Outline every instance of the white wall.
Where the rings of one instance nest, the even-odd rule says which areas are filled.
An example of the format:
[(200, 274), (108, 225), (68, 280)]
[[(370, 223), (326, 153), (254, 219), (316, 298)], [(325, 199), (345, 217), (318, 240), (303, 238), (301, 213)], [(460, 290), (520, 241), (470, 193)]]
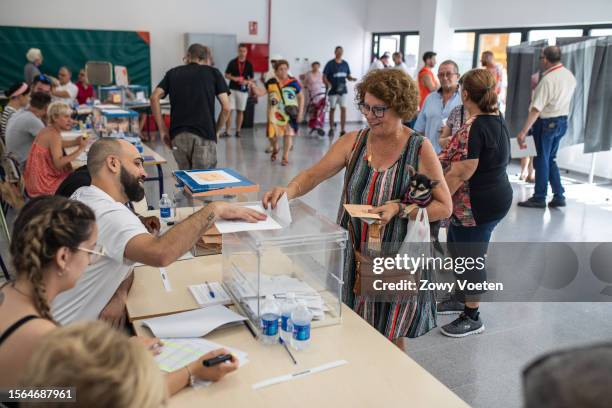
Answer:
[(580, 1), (568, 0), (453, 0), (453, 9), (451, 21), (452, 28), (458, 29), (537, 26), (608, 23), (612, 21), (612, 0), (584, 0)]
[[(58, 28), (72, 28), (141, 31), (149, 31), (151, 38), (152, 85), (156, 84), (171, 67), (180, 64), (184, 51), (183, 33), (235, 33), (239, 42), (265, 43), (267, 39), (267, 0), (176, 0), (171, 2), (138, 0), (119, 0), (93, 1), (55, 0), (50, 2), (35, 0), (0, 0), (0, 25)], [(272, 5), (272, 26), (271, 53), (281, 53), (293, 66), (296, 58), (320, 59), (322, 63), (333, 57), (333, 48), (340, 43), (345, 47), (346, 57), (357, 76), (361, 76), (365, 56), (369, 57), (369, 50), (364, 54), (366, 9), (366, 0), (273, 0)], [(258, 104), (256, 121), (265, 122), (265, 100)], [(248, 23), (251, 19), (258, 22), (259, 31), (257, 36), (248, 35)], [(347, 119), (354, 120), (361, 118), (352, 106)], [(299, 74), (297, 66), (292, 73)], [(118, 15), (116, 10), (121, 10), (123, 15)]]
[[(308, 64), (316, 60), (322, 63), (321, 70), (326, 62), (334, 58), (334, 50), (337, 45), (341, 45), (344, 50), (344, 59), (349, 63), (352, 75), (358, 79), (363, 75), (370, 52), (369, 44), (370, 40), (365, 30), (366, 12), (366, 0), (282, 0), (273, 2), (272, 13), (272, 29), (271, 50), (281, 55), (290, 62), (290, 72), (295, 76), (309, 68)], [(349, 106), (347, 110), (347, 121), (362, 120), (361, 116), (352, 102), (354, 97), (353, 87), (349, 85)], [(336, 112), (336, 121), (339, 121), (339, 112)], [(307, 58), (308, 62), (303, 61)]]

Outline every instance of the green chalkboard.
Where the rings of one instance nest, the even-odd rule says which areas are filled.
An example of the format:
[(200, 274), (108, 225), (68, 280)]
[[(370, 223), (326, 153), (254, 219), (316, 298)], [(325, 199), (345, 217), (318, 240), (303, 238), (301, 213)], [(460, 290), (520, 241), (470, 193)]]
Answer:
[(108, 61), (115, 65), (127, 66), (130, 83), (150, 87), (151, 78), (149, 32), (93, 30), (17, 27), (0, 26), (0, 89), (6, 89), (16, 82), (24, 79), (24, 66), (27, 62), (25, 55), (28, 49), (33, 47), (41, 49), (44, 59), (40, 70), (44, 73), (56, 76), (59, 68), (64, 65), (68, 66), (72, 71), (72, 80), (76, 82), (79, 69), (84, 68), (86, 61)]

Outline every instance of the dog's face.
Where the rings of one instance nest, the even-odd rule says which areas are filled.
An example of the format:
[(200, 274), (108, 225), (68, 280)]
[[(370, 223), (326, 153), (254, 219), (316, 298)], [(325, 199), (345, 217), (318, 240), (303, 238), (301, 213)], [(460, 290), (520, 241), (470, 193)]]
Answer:
[(410, 200), (419, 200), (419, 198), (428, 196), (439, 182), (431, 179), (425, 175), (416, 172), (411, 166), (409, 169), (411, 178), (410, 183), (410, 188), (408, 194)]

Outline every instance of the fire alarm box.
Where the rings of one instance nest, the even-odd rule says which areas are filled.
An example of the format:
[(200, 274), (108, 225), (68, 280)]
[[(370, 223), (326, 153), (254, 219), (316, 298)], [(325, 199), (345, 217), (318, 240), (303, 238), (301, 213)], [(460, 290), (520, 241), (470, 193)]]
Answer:
[(258, 31), (258, 25), (257, 21), (249, 21), (249, 34), (252, 35), (257, 35)]

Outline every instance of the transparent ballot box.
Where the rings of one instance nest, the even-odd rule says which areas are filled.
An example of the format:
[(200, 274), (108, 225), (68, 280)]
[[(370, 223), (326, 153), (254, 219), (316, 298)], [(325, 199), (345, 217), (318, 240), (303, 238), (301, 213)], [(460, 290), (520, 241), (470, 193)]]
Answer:
[(100, 93), (99, 98), (102, 104), (113, 104), (125, 106), (133, 105), (148, 104), (149, 101), (148, 88), (140, 85), (130, 85), (126, 87), (112, 86), (100, 87)]
[[(341, 298), (343, 282), (344, 253), (348, 237), (348, 232), (320, 214), (300, 200), (293, 200), (290, 204), (292, 223), (287, 226), (273, 214), (267, 214), (283, 228), (270, 230), (246, 231), (222, 234), (223, 282), (238, 308), (248, 317), (252, 327), (261, 335), (260, 318), (260, 311), (266, 295), (273, 295), (280, 306), (288, 292), (295, 292), (296, 300), (303, 299), (313, 315), (312, 328), (341, 323)], [(250, 207), (261, 206), (261, 203), (239, 203)]]
[(139, 129), (138, 113), (132, 110), (117, 108), (111, 108), (107, 106), (100, 105), (94, 106), (93, 113), (93, 125), (96, 132), (99, 137), (114, 137), (118, 138), (133, 137), (139, 137), (140, 127)]

